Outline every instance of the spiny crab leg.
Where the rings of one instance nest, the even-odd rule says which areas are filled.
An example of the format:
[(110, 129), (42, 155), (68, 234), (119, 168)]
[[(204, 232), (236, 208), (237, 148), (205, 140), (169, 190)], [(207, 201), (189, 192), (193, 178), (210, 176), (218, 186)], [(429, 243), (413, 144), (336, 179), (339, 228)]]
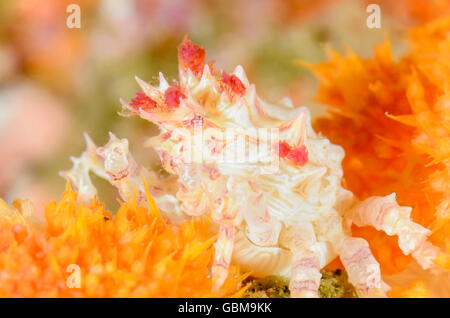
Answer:
[(430, 231), (424, 227), (414, 222), (410, 219), (411, 207), (400, 207), (396, 201), (395, 193), (384, 197), (371, 197), (357, 204), (345, 214), (346, 218), (358, 226), (374, 226), (377, 230), (381, 230), (390, 235), (398, 235), (399, 246), (405, 255), (411, 254), (424, 269), (432, 267), (434, 260), (439, 253), (439, 249), (426, 241)]
[(108, 181), (118, 189), (121, 200), (128, 201), (133, 198), (136, 190), (136, 202), (139, 204), (146, 204), (146, 199), (145, 191), (146, 187), (145, 182), (148, 182), (150, 192), (158, 206), (168, 219), (175, 223), (183, 221), (184, 217), (180, 208), (179, 201), (171, 193), (170, 183), (163, 184), (156, 174), (147, 170), (135, 161), (128, 149), (128, 141), (125, 139), (119, 139), (111, 133), (109, 142), (103, 147), (97, 147), (90, 137), (85, 133), (87, 148), (79, 158), (71, 158), (74, 164), (71, 170), (61, 172), (60, 175), (69, 179), (73, 186), (78, 192), (78, 199), (87, 205), (96, 196), (97, 192), (90, 179), (89, 172), (91, 171), (98, 176)]
[(128, 141), (125, 139), (118, 139), (114, 134), (110, 133), (110, 141), (103, 147), (97, 147), (87, 133), (84, 133), (87, 147), (80, 157), (76, 158), (72, 157), (73, 166), (71, 170), (61, 172), (60, 175), (69, 179), (74, 187), (78, 190), (79, 194), (80, 200), (86, 203), (90, 202), (97, 192), (91, 181), (89, 174), (90, 171), (102, 178), (111, 182), (114, 186), (118, 188), (121, 198), (126, 201), (133, 197), (136, 185), (138, 189), (137, 199), (139, 203), (145, 200), (145, 189), (142, 181), (142, 177), (147, 175), (146, 170), (135, 161), (128, 150)]
[(359, 238), (347, 237), (344, 241), (338, 251), (340, 255), (340, 258), (347, 272), (349, 278), (349, 282), (353, 284), (359, 297), (385, 297), (384, 289), (386, 285), (381, 278), (381, 272), (379, 264), (371, 253), (369, 246), (366, 240)]
[(311, 223), (295, 223), (282, 232), (280, 238), (280, 243), (290, 249), (293, 255), (291, 271), (291, 277), (289, 287), (292, 298), (318, 298), (318, 291), (321, 277), (320, 268), (320, 256), (316, 251), (311, 248), (317, 243), (313, 227)]

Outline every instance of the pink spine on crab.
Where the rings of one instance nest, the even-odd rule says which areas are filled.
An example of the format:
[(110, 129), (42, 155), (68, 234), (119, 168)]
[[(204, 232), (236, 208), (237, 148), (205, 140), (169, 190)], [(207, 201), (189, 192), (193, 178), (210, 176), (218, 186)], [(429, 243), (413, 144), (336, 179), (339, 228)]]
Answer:
[(434, 259), (438, 254), (439, 250), (426, 240), (431, 231), (414, 222), (410, 218), (411, 208), (399, 206), (395, 198), (395, 193), (392, 194), (384, 197), (371, 197), (359, 203), (348, 212), (347, 218), (358, 226), (374, 226), (377, 230), (381, 230), (390, 235), (398, 235), (399, 246), (405, 255), (412, 253), (412, 255), (424, 269), (431, 267)]
[(185, 99), (186, 97), (184, 93), (182, 93), (181, 88), (180, 86), (175, 85), (166, 89), (164, 93), (165, 102), (167, 106), (171, 109), (173, 109), (179, 106), (181, 99)]
[(183, 73), (189, 70), (195, 75), (200, 76), (203, 70), (205, 63), (206, 52), (204, 48), (195, 44), (188, 40), (186, 36), (182, 42), (178, 47), (178, 55), (180, 76), (181, 78)]
[(246, 90), (245, 86), (242, 82), (236, 75), (232, 74), (230, 75), (224, 71), (222, 71), (222, 81), (224, 85), (223, 86), (224, 90), (228, 93), (231, 99), (234, 95), (239, 97), (243, 96)]
[(347, 272), (350, 283), (352, 283), (356, 289), (359, 297), (385, 297), (383, 289), (384, 284), (382, 281), (380, 267), (370, 250), (368, 242), (361, 238), (356, 238), (348, 237), (343, 243), (340, 253), (340, 258)]
[(301, 112), (297, 117), (290, 121), (288, 121), (281, 126), (280, 127), (281, 130), (287, 130), (288, 135), (286, 140), (278, 142), (277, 149), (280, 158), (288, 160), (294, 164), (294, 165), (301, 166), (305, 165), (308, 161), (308, 152), (305, 141), (306, 139), (306, 122), (307, 120), (305, 112)]
[(142, 111), (149, 112), (153, 110), (157, 105), (157, 103), (143, 92), (139, 90), (136, 94), (136, 97), (132, 99), (132, 100), (129, 104), (130, 108), (137, 112)]

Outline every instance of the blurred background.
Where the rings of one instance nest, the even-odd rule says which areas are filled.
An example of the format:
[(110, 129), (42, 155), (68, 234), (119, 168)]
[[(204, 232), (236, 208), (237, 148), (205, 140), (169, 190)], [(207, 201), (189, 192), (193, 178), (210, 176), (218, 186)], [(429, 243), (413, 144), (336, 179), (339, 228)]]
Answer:
[[(273, 103), (288, 95), (296, 105), (307, 105), (315, 116), (322, 114), (324, 109), (313, 100), (317, 83), (310, 72), (294, 64), (295, 59), (318, 63), (326, 58), (325, 49), (328, 45), (342, 52), (348, 47), (363, 56), (370, 56), (374, 45), (389, 37), (392, 41), (394, 53), (398, 55), (405, 50), (404, 33), (410, 27), (434, 18), (450, 10), (449, 0), (231, 0), (1, 0), (0, 5), (0, 196), (10, 203), (15, 198), (30, 198), (38, 212), (43, 212), (44, 202), (58, 198), (64, 187), (65, 180), (57, 172), (71, 168), (70, 155), (78, 156), (84, 149), (83, 131), (87, 131), (98, 145), (107, 142), (109, 130), (130, 140), (130, 149), (138, 161), (148, 168), (158, 169), (159, 162), (151, 150), (143, 147), (143, 140), (156, 132), (150, 123), (137, 118), (122, 118), (117, 113), (120, 109), (119, 97), (130, 100), (139, 89), (134, 79), (135, 74), (152, 83), (160, 70), (169, 80), (177, 77), (177, 47), (186, 33), (196, 43), (207, 49), (207, 61), (215, 60), (217, 65), (230, 72), (239, 64), (244, 67), (251, 82), (255, 83), (261, 97)], [(371, 29), (366, 26), (367, 5), (376, 2), (381, 8), (381, 29)], [(66, 24), (68, 5), (73, 3), (81, 7), (81, 28), (69, 29)], [(93, 178), (102, 199), (113, 209), (115, 204), (113, 189), (104, 181)]]

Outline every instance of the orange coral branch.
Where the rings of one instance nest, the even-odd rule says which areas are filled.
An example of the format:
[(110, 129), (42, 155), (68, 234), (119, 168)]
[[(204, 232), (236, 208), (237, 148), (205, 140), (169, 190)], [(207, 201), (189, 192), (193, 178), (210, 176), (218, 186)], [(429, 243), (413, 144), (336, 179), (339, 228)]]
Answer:
[[(0, 274), (3, 278), (0, 290), (0, 297), (217, 297), (230, 296), (236, 293), (243, 278), (235, 267), (231, 268), (230, 274), (221, 288), (213, 291), (208, 271), (212, 263), (214, 238), (210, 235), (207, 221), (190, 221), (178, 226), (167, 224), (161, 217), (146, 185), (146, 191), (149, 207), (137, 206), (135, 200), (123, 203), (115, 216), (109, 212), (95, 199), (88, 205), (77, 204), (77, 195), (68, 184), (60, 202), (50, 202), (46, 208), (46, 225), (41, 227), (31, 224), (23, 215), (21, 210), (0, 202)], [(70, 288), (66, 282), (70, 275), (66, 270), (70, 264), (77, 264), (81, 270), (81, 288)]]

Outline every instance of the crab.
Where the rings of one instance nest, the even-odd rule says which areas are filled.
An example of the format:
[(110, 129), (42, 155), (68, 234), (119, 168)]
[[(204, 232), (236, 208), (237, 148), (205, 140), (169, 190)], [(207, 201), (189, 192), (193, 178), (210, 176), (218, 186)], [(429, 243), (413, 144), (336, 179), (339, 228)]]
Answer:
[[(163, 181), (135, 161), (128, 150), (128, 141), (110, 134), (110, 141), (103, 147), (97, 147), (86, 134), (87, 150), (78, 158), (73, 158), (74, 167), (61, 175), (68, 177), (81, 194), (79, 199), (88, 201), (96, 195), (95, 189), (89, 179), (89, 170), (111, 182), (124, 200), (129, 199), (137, 188), (137, 200), (145, 202), (145, 180), (149, 180), (156, 203), (169, 220), (175, 222), (191, 217), (207, 215), (213, 220), (212, 229), (218, 234), (212, 271), (215, 289), (221, 285), (227, 276), (230, 263), (234, 262), (257, 277), (276, 275), (288, 277), (291, 297), (317, 297), (321, 276), (320, 269), (339, 256), (359, 297), (384, 297), (388, 286), (383, 282), (379, 264), (371, 252), (367, 241), (351, 235), (350, 225), (369, 226), (399, 237), (399, 246), (405, 255), (411, 254), (424, 269), (432, 268), (439, 250), (426, 240), (431, 231), (410, 220), (411, 207), (398, 206), (394, 193), (384, 197), (371, 197), (361, 202), (342, 186), (343, 172), (341, 164), (344, 154), (344, 150), (313, 130), (309, 110), (305, 107), (295, 108), (289, 99), (283, 99), (279, 105), (269, 104), (257, 96), (254, 84), (250, 84), (242, 67), (238, 66), (231, 75), (205, 62), (205, 50), (185, 38), (178, 48), (179, 68), (179, 81), (171, 86), (160, 72), (158, 87), (136, 78), (142, 89), (130, 103), (121, 100), (123, 116), (137, 115), (157, 125), (162, 132), (145, 143), (157, 151), (163, 168), (173, 176)], [(243, 152), (230, 151), (236, 156), (226, 159), (230, 149), (237, 149), (244, 144)], [(230, 130), (234, 134), (231, 139), (226, 137)]]

